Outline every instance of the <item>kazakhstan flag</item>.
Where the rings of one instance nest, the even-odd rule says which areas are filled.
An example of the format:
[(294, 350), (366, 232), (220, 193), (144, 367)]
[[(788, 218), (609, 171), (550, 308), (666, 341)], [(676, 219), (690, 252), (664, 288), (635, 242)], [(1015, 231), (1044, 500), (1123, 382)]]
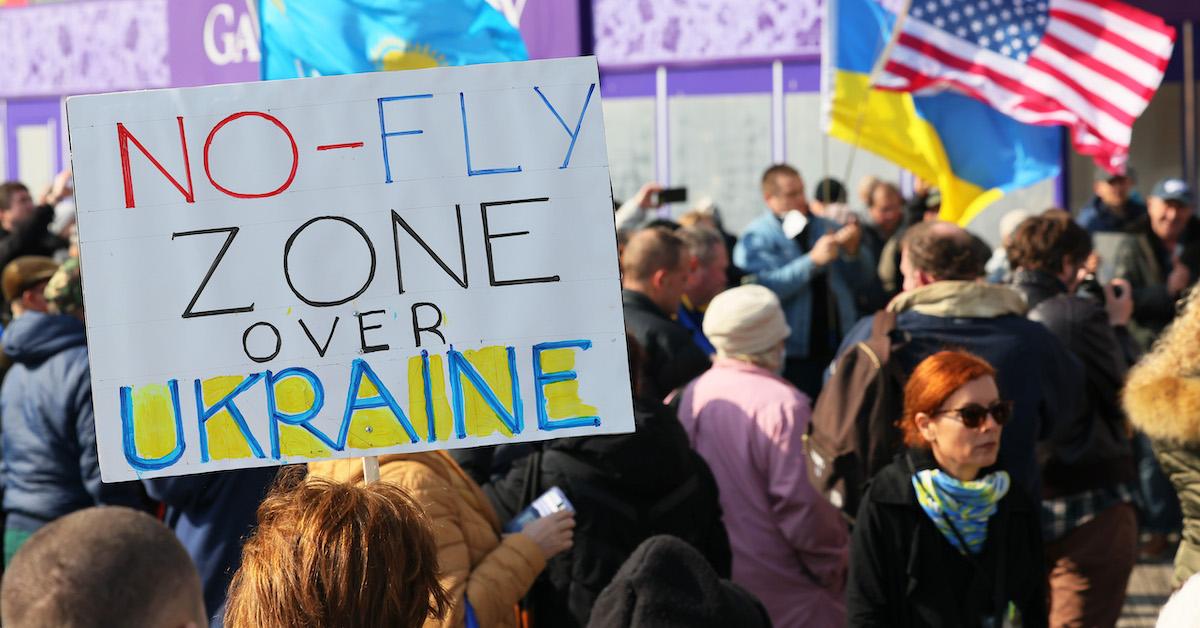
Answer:
[(503, 15), (483, 0), (260, 0), (262, 32), (262, 78), (276, 79), (494, 62), (527, 60), (528, 54), (519, 32)]
[(869, 88), (869, 75), (890, 37), (896, 17), (873, 0), (827, 0), (827, 31), (824, 76), (825, 132), (846, 142), (863, 147), (907, 169), (927, 181), (936, 182), (942, 194), (941, 218), (967, 225), (981, 210), (1008, 192), (1028, 186), (1060, 173), (1061, 131), (1058, 127), (1028, 125), (1017, 121), (968, 96), (950, 92), (925, 96)]

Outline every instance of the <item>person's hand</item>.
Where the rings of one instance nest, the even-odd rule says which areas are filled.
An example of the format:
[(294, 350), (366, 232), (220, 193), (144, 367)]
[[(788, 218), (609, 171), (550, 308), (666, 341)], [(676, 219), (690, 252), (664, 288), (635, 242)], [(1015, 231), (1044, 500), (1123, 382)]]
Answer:
[(848, 255), (853, 256), (857, 254), (860, 245), (862, 232), (860, 226), (856, 223), (848, 224), (837, 231), (835, 237), (839, 245)]
[(573, 543), (573, 532), (575, 525), (574, 513), (566, 510), (562, 510), (537, 519), (526, 525), (519, 533), (530, 537), (539, 547), (547, 560), (572, 547)]
[(1177, 297), (1187, 288), (1191, 281), (1191, 274), (1187, 267), (1176, 259), (1174, 265), (1166, 281), (1166, 286), (1169, 294)]
[(1116, 278), (1103, 287), (1105, 298), (1105, 308), (1108, 314), (1110, 324), (1115, 327), (1127, 325), (1131, 318), (1134, 308), (1131, 285), (1124, 279)]
[(656, 182), (650, 182), (643, 185), (634, 198), (638, 205), (643, 209), (648, 209), (660, 207), (661, 203), (657, 202), (657, 196), (664, 188)]
[(838, 254), (838, 242), (836, 234), (825, 234), (819, 238), (812, 248), (809, 253), (810, 259), (819, 266), (823, 266), (828, 264), (837, 258)]
[(51, 186), (42, 197), (42, 204), (51, 205), (55, 205), (63, 199), (71, 196), (73, 192), (72, 185), (72, 170), (67, 168), (57, 174)]

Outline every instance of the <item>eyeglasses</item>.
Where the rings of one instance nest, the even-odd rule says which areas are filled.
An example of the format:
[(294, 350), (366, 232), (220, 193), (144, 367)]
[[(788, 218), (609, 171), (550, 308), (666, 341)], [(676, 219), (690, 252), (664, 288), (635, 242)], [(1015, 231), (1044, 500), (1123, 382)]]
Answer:
[(957, 414), (960, 421), (966, 428), (973, 429), (982, 426), (989, 414), (999, 426), (1004, 426), (1012, 416), (1013, 405), (1012, 401), (997, 401), (987, 406), (975, 403), (968, 404), (958, 409), (936, 411), (935, 415), (950, 414)]

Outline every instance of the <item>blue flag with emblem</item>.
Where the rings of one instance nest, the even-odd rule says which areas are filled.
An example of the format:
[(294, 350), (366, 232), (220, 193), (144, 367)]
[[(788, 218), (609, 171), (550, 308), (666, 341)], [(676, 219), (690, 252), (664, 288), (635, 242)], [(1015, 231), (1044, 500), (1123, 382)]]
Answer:
[(481, 63), (526, 60), (528, 55), (519, 31), (499, 12), (484, 0), (260, 0), (262, 55), (261, 71), (263, 79), (280, 79), (386, 70), (398, 70)]

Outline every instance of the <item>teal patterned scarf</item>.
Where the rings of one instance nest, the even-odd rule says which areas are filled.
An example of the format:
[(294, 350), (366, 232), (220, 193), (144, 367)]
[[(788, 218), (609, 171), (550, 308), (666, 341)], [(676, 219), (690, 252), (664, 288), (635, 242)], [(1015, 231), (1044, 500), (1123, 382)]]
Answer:
[[(915, 473), (912, 480), (917, 496), (918, 502), (945, 538), (963, 555), (980, 553), (986, 540), (988, 519), (997, 511), (998, 502), (1007, 494), (1010, 484), (1009, 475), (1004, 471), (998, 471), (973, 481), (962, 482), (938, 469), (925, 469)], [(966, 548), (962, 546), (965, 540)]]

